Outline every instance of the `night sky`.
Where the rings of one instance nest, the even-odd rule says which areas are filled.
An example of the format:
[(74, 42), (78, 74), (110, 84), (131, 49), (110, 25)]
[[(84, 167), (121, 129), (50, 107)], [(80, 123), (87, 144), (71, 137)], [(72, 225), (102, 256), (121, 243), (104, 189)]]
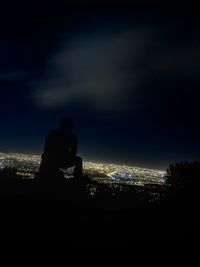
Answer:
[(62, 116), (70, 116), (74, 119), (75, 127), (80, 142), (79, 153), (85, 160), (122, 163), (149, 167), (166, 168), (169, 163), (179, 160), (200, 160), (200, 128), (199, 124), (200, 96), (200, 38), (197, 8), (193, 3), (187, 4), (159, 5), (158, 2), (142, 1), (134, 5), (130, 3), (135, 1), (89, 1), (67, 0), (64, 6), (57, 1), (52, 4), (33, 4), (29, 1), (21, 4), (17, 1), (14, 5), (8, 1), (1, 7), (0, 58), (0, 112), (1, 116), (0, 151), (13, 152), (41, 153), (46, 135), (52, 128), (56, 128)]

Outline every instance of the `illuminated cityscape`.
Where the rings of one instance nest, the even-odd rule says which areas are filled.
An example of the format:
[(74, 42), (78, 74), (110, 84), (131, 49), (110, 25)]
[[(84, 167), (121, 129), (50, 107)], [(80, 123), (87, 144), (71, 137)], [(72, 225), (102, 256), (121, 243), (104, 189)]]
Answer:
[[(164, 179), (165, 172), (161, 170), (150, 169), (138, 167), (124, 165), (101, 163), (85, 162), (83, 163), (84, 171), (84, 175), (87, 175), (91, 180), (96, 182), (110, 185), (114, 184), (135, 185), (139, 186), (152, 185), (165, 185), (165, 177)], [(38, 171), (41, 159), (41, 156), (37, 155), (26, 154), (12, 153), (0, 153), (0, 169), (2, 170), (6, 168), (15, 169), (17, 174), (23, 178), (28, 178), (33, 179)], [(70, 176), (70, 171), (64, 170), (66, 179)]]

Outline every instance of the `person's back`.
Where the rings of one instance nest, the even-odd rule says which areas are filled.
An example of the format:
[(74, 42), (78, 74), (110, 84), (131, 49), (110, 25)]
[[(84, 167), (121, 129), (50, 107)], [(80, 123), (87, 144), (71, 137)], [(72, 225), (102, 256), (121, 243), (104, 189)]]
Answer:
[(52, 130), (48, 135), (45, 143), (45, 147), (44, 152), (48, 158), (54, 160), (56, 163), (57, 161), (61, 168), (63, 164), (62, 161), (66, 162), (66, 160), (72, 156), (72, 152), (71, 149), (72, 147), (76, 147), (78, 145), (78, 141), (76, 135), (72, 133), (68, 133), (64, 132), (60, 129), (56, 130)]

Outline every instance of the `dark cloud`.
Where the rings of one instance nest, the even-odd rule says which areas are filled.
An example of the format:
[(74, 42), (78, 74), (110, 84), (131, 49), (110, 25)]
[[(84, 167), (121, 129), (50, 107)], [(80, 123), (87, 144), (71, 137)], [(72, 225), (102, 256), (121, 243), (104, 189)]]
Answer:
[[(57, 51), (51, 55), (47, 62), (43, 77), (33, 83), (33, 96), (35, 103), (39, 106), (47, 108), (65, 106), (73, 104), (86, 105), (95, 110), (119, 112), (135, 109), (139, 105), (144, 105), (137, 96), (141, 94), (145, 100), (144, 88), (150, 88), (153, 95), (159, 90), (164, 92), (171, 89), (160, 84), (158, 89), (158, 80), (162, 80), (164, 85), (166, 80), (186, 80), (199, 82), (200, 43), (198, 39), (188, 41), (184, 44), (178, 44), (177, 41), (172, 39), (173, 35), (168, 26), (161, 28), (157, 25), (136, 26), (132, 23), (131, 25), (121, 27), (114, 31), (109, 23), (100, 28), (93, 27), (88, 34), (88, 29), (84, 29), (80, 32), (71, 35), (66, 38), (63, 37), (58, 46)], [(165, 39), (163, 41), (163, 35), (166, 31)]]
[(133, 71), (130, 65), (134, 60), (136, 65), (141, 56), (142, 51), (149, 34), (148, 29), (122, 29), (117, 33), (104, 34), (96, 32), (88, 34), (80, 34), (76, 36), (72, 36), (70, 40), (64, 40), (58, 52), (52, 55), (48, 62), (44, 77), (44, 81), (38, 81), (34, 86), (34, 95), (36, 103), (45, 107), (51, 107), (74, 103), (80, 103), (87, 104), (93, 108), (99, 110), (118, 110), (125, 109), (131, 104), (127, 102), (127, 94), (130, 90), (137, 90), (138, 82), (141, 82)]

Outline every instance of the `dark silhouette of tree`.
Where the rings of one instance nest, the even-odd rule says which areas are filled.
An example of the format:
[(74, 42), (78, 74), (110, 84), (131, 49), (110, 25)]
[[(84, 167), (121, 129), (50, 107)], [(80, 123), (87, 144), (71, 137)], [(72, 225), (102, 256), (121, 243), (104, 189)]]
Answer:
[[(169, 187), (167, 192), (168, 196), (167, 207), (177, 207), (178, 210), (182, 209), (188, 215), (192, 211), (195, 216), (197, 213), (199, 198), (199, 190), (200, 168), (200, 162), (196, 161), (192, 162), (182, 161), (174, 164), (170, 164), (167, 170), (166, 180)], [(187, 216), (189, 217), (192, 215)]]
[(191, 187), (196, 188), (194, 187), (198, 186), (200, 177), (200, 162), (197, 161), (191, 162), (184, 161), (186, 162), (181, 161), (174, 164), (170, 164), (167, 170), (167, 177), (166, 175), (167, 180), (167, 184), (173, 187), (176, 187), (180, 189), (183, 188)]

